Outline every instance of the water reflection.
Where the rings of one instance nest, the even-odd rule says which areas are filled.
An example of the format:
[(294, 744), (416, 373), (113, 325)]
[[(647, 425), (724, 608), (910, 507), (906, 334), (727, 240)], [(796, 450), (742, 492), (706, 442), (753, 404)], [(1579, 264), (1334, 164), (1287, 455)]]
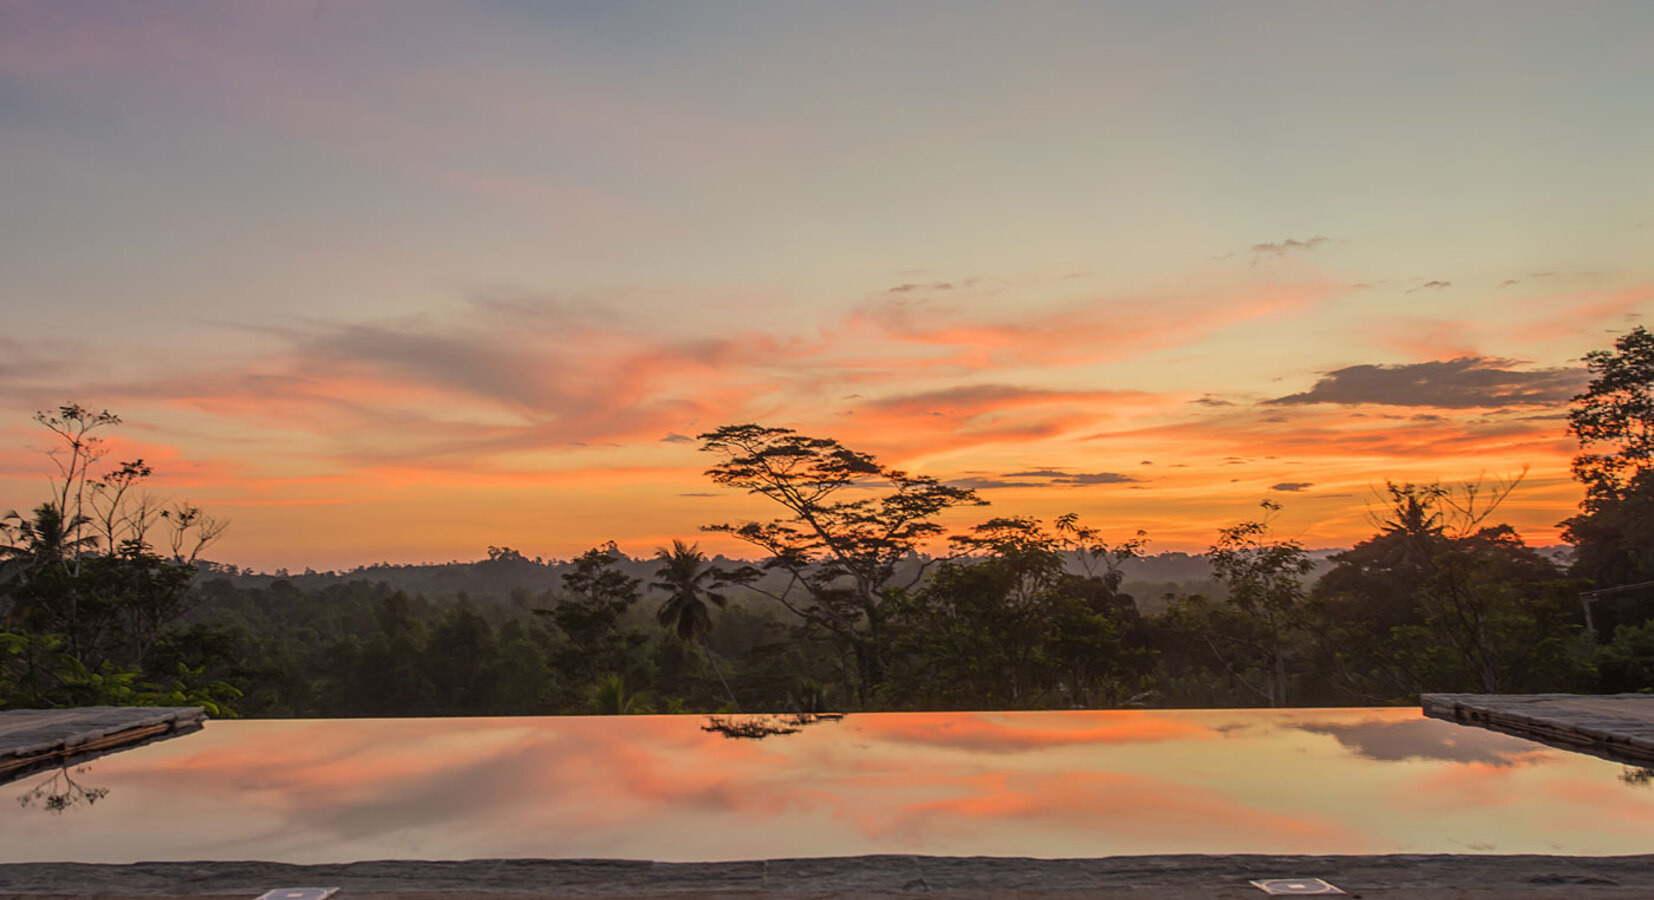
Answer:
[(1620, 775), (1620, 779), (1624, 784), (1634, 787), (1642, 787), (1654, 782), (1654, 768), (1642, 767), (1626, 767)]
[(1654, 793), (1626, 788), (1616, 764), (1422, 716), (1416, 709), (1356, 710), (877, 714), (842, 717), (614, 717), (518, 719), (214, 722), (189, 741), (158, 744), (99, 761), (99, 783), (114, 790), (85, 815), (0, 819), (0, 860), (269, 859), (298, 863), (380, 858), (584, 857), (707, 860), (890, 853), (1063, 857), (1182, 852), (1340, 853), (1465, 851), (1603, 853), (1642, 852), (1654, 837)]
[(773, 736), (799, 733), (804, 727), (822, 722), (838, 721), (844, 718), (843, 714), (831, 713), (801, 713), (788, 715), (772, 715), (758, 714), (709, 716), (701, 731), (716, 733), (732, 739), (761, 739)]
[(89, 766), (75, 766), (72, 774), (69, 766), (65, 765), (39, 781), (32, 788), (28, 788), (16, 798), (22, 808), (37, 808), (54, 813), (61, 813), (78, 806), (91, 806), (109, 794), (109, 788), (84, 785), (74, 777), (89, 772)]
[(1434, 760), (1464, 763), (1478, 762), (1497, 766), (1517, 764), (1537, 752), (1536, 743), (1484, 729), (1439, 729), (1432, 723), (1436, 720), (1419, 718), (1399, 721), (1306, 722), (1296, 725), (1303, 730), (1332, 736), (1342, 745), (1363, 758), (1377, 761)]

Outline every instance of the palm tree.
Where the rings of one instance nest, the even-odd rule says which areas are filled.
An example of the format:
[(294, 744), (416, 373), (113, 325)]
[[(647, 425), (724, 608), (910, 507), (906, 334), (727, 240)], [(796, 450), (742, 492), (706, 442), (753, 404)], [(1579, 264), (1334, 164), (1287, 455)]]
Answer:
[(77, 536), (78, 527), (91, 523), (85, 515), (67, 519), (55, 503), (48, 502), (36, 508), (31, 518), (25, 518), (14, 510), (0, 519), (0, 574), (8, 578), (14, 573), (23, 581), (53, 563), (66, 563), (96, 549), (97, 537)]
[(739, 705), (710, 652), (701, 641), (712, 627), (708, 603), (722, 608), (727, 602), (727, 597), (715, 591), (727, 584), (726, 573), (711, 565), (695, 544), (686, 545), (682, 540), (674, 540), (672, 550), (657, 549), (657, 557), (663, 564), (656, 572), (657, 581), (650, 586), (668, 592), (668, 596), (658, 610), (657, 619), (661, 625), (672, 628), (681, 642), (698, 645), (728, 694), (738, 713)]
[(592, 702), (596, 712), (602, 715), (621, 715), (646, 714), (651, 711), (643, 693), (627, 693), (624, 678), (617, 674), (610, 674), (599, 680), (592, 691)]

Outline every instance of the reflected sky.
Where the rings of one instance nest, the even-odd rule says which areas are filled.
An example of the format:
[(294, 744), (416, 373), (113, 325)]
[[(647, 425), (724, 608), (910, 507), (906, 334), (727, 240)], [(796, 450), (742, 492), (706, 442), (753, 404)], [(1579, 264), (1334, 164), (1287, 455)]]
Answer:
[(596, 857), (680, 861), (896, 853), (1057, 857), (1189, 852), (1369, 853), (1456, 852), (1607, 854), (1645, 852), (1654, 836), (1654, 787), (1626, 783), (1623, 766), (1483, 730), (1423, 718), (1417, 709), (868, 714), (811, 724), (795, 733), (748, 741), (706, 731), (701, 716), (210, 722), (202, 732), (96, 760), (75, 776), (89, 788), (107, 790), (97, 803), (55, 812), (17, 802), (50, 773), (0, 788), (0, 861), (268, 860), (305, 863), (393, 858)]

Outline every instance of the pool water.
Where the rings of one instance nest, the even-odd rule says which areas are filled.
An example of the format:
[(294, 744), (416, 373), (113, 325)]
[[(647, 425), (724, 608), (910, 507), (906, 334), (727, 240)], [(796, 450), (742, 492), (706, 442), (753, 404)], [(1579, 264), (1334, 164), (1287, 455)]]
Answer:
[(1060, 858), (1169, 853), (1363, 854), (1404, 852), (1617, 854), (1647, 852), (1654, 843), (1654, 786), (1620, 765), (1479, 729), (1423, 718), (1418, 709), (866, 714), (819, 722), (761, 739), (728, 737), (694, 716), (209, 722), (203, 731), (98, 759), (76, 771), (45, 773), (0, 788), (0, 861), (265, 860), (308, 864), (373, 859), (618, 858), (694, 861), (896, 853)]

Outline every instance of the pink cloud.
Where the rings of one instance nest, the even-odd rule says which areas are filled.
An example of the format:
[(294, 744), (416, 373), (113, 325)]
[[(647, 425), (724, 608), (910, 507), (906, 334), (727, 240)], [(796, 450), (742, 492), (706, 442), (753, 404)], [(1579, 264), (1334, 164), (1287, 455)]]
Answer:
[[(1509, 326), (1505, 331), (1513, 340), (1543, 342), (1555, 341), (1558, 336), (1596, 332), (1604, 322), (1625, 322), (1628, 316), (1649, 310), (1654, 304), (1654, 284), (1644, 284), (1627, 288), (1569, 292), (1535, 297), (1528, 301), (1532, 310), (1543, 310), (1543, 314)], [(1623, 330), (1629, 330), (1630, 325), (1627, 321)]]
[(1304, 284), (1245, 286), (1224, 291), (1196, 292), (1148, 297), (1100, 298), (1092, 302), (1018, 310), (1010, 316), (999, 310), (977, 311), (952, 302), (885, 297), (864, 305), (850, 317), (850, 328), (913, 344), (952, 349), (945, 359), (966, 368), (979, 369), (1017, 364), (1085, 363), (1130, 358), (1152, 351), (1191, 343), (1234, 324), (1297, 312), (1342, 290), (1325, 281)]
[(1370, 327), (1372, 331), (1386, 347), (1415, 360), (1448, 360), (1464, 357), (1480, 357), (1478, 336), (1481, 330), (1479, 323), (1463, 320), (1447, 320), (1418, 316), (1396, 316), (1375, 320)]

